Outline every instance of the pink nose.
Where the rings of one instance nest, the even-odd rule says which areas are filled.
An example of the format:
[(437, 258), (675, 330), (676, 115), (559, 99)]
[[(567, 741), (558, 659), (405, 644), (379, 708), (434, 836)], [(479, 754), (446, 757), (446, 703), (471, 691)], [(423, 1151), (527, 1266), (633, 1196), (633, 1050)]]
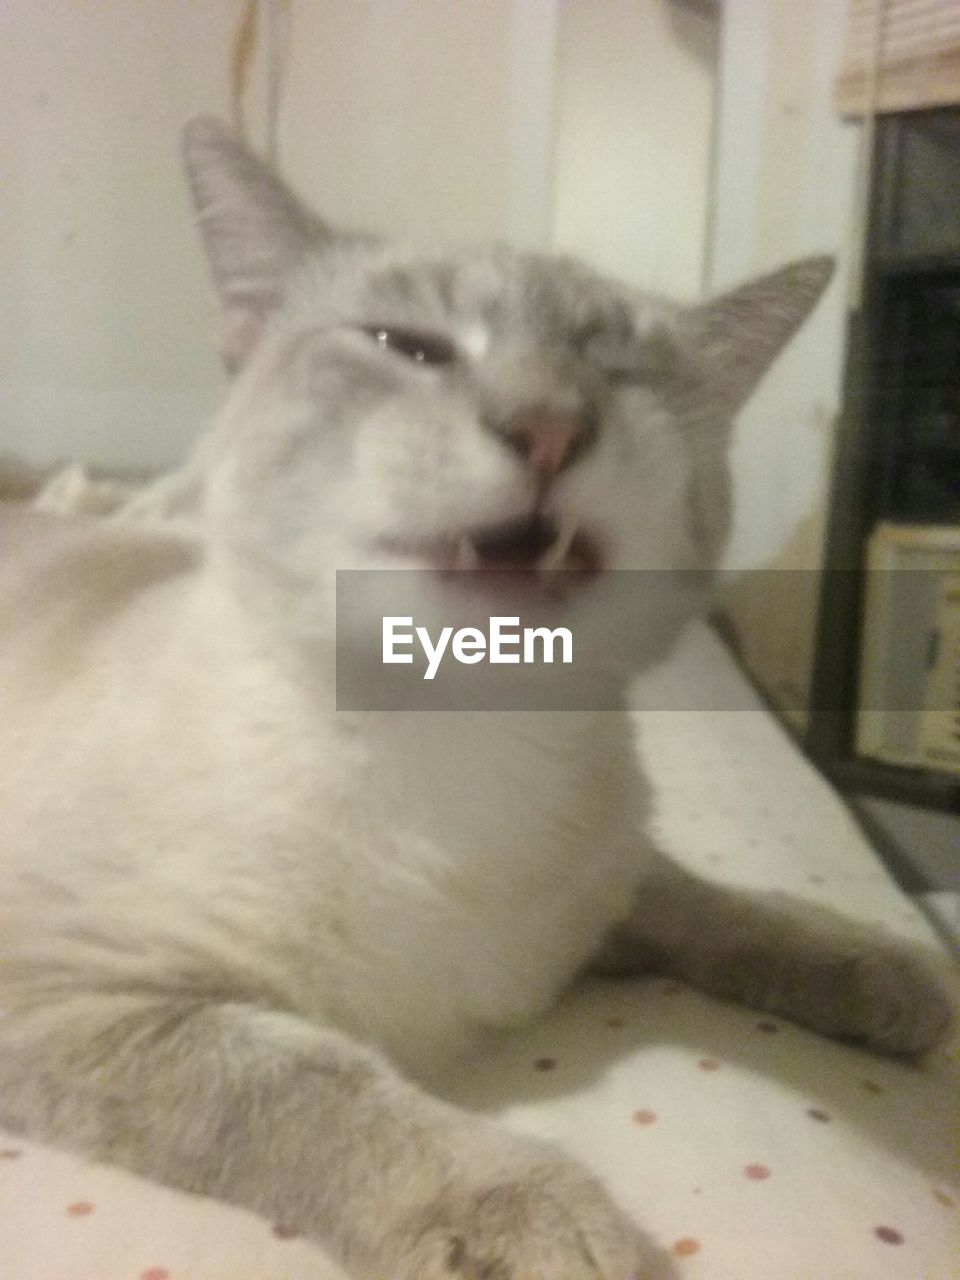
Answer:
[(507, 435), (510, 443), (534, 471), (544, 476), (554, 475), (568, 465), (587, 443), (591, 434), (590, 422), (583, 414), (539, 408), (535, 408), (516, 415), (510, 422)]

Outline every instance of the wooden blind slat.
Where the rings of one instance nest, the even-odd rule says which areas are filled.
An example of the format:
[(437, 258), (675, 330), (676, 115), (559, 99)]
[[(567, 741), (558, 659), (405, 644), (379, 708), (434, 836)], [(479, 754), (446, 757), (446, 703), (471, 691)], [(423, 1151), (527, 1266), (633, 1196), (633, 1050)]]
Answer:
[(849, 0), (847, 34), (841, 71), (834, 86), (838, 109), (845, 114), (863, 114), (872, 108), (881, 112), (900, 111), (960, 103), (960, 0), (879, 0)]

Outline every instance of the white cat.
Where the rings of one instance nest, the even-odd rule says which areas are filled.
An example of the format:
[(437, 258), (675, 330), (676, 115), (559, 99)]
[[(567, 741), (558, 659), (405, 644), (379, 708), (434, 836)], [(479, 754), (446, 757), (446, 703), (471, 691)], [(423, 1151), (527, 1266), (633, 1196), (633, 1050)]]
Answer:
[[(227, 353), (239, 371), (225, 411), (191, 466), (140, 498), (122, 521), (63, 519), (10, 504), (0, 513), (0, 1122), (25, 1132), (290, 1222), (322, 1242), (359, 1280), (614, 1280), (670, 1274), (670, 1265), (578, 1165), (432, 1098), (421, 1085), (493, 1031), (535, 1016), (592, 960), (633, 971), (652, 961), (702, 986), (886, 1052), (921, 1052), (943, 1032), (947, 1005), (919, 962), (895, 943), (809, 907), (732, 893), (680, 872), (644, 842), (645, 798), (626, 717), (612, 711), (335, 711), (335, 569), (408, 569), (417, 608), (433, 621), (466, 608), (564, 619), (583, 642), (584, 706), (598, 705), (659, 652), (706, 597), (728, 525), (728, 421), (822, 292), (830, 264), (810, 259), (692, 310), (646, 297), (570, 261), (491, 250), (451, 253), (400, 248), (326, 229), (217, 122), (198, 120), (186, 132), (186, 157), (207, 248), (226, 311)], [(606, 590), (617, 569), (652, 569), (631, 592)], [(148, 518), (188, 512), (179, 527)]]

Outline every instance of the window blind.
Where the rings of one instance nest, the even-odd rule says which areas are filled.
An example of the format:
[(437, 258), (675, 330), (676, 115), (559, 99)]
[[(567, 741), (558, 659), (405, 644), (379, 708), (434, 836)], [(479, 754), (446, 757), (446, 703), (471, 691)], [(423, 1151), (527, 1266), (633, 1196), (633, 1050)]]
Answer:
[(849, 0), (847, 33), (842, 65), (835, 87), (835, 99), (840, 112), (851, 115), (912, 110), (960, 103), (960, 0)]

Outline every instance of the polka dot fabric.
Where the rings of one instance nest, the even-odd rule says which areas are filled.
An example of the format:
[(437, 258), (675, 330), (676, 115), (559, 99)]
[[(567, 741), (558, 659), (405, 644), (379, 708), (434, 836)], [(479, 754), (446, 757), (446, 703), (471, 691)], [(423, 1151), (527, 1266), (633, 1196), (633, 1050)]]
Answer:
[[(589, 1164), (671, 1255), (678, 1277), (712, 1280), (960, 1280), (960, 1050), (955, 1039), (918, 1066), (879, 1058), (821, 1039), (779, 1019), (714, 1001), (672, 980), (652, 979), (635, 983), (598, 984), (572, 994), (555, 1015), (503, 1050), (454, 1093), (459, 1100), (502, 1115), (516, 1128), (559, 1141)], [(699, 873), (734, 884), (792, 892), (925, 942), (936, 942), (925, 919), (890, 881), (843, 804), (800, 754), (756, 698), (712, 632), (693, 629), (675, 657), (638, 690), (641, 751), (659, 797), (657, 832), (661, 845)], [(531, 1063), (549, 1057), (554, 1066), (547, 1077), (530, 1069)], [(956, 973), (945, 978), (959, 995)]]
[[(549, 1018), (520, 1034), (475, 1068), (447, 1083), (446, 1096), (495, 1116), (519, 1131), (554, 1139), (596, 1170), (622, 1205), (657, 1238), (681, 1280), (960, 1280), (960, 1048), (952, 1042), (920, 1066), (882, 1060), (810, 1035), (784, 1022), (711, 1000), (672, 980), (591, 984), (572, 993)], [(667, 848), (704, 874), (743, 884), (789, 890), (921, 939), (932, 938), (925, 921), (892, 885), (840, 801), (814, 773), (756, 699), (714, 636), (700, 628), (646, 685), (642, 749), (660, 796), (659, 837)], [(0, 1274), (7, 1280), (344, 1280), (342, 1273), (289, 1222), (267, 1223), (237, 1209), (180, 1194), (0, 1133)]]
[[(601, 1175), (623, 1206), (645, 1224), (673, 1260), (677, 1276), (709, 1280), (960, 1280), (960, 1211), (957, 1194), (960, 1147), (960, 1072), (955, 1054), (937, 1053), (921, 1068), (894, 1061), (881, 1062), (783, 1023), (776, 1037), (761, 1032), (749, 1012), (715, 1002), (689, 989), (669, 994), (659, 979), (640, 983), (598, 983), (571, 995), (554, 1016), (490, 1059), (472, 1081), (450, 1092), (459, 1100), (504, 1118), (514, 1128), (559, 1142)], [(533, 1061), (549, 1054), (556, 1064), (548, 1077), (534, 1071)], [(882, 1095), (861, 1087), (867, 1069)]]
[(272, 1224), (235, 1208), (168, 1190), (106, 1166), (90, 1164), (64, 1153), (0, 1135), (0, 1146), (17, 1157), (0, 1157), (0, 1275), (5, 1280), (347, 1280), (344, 1273), (285, 1224)]

